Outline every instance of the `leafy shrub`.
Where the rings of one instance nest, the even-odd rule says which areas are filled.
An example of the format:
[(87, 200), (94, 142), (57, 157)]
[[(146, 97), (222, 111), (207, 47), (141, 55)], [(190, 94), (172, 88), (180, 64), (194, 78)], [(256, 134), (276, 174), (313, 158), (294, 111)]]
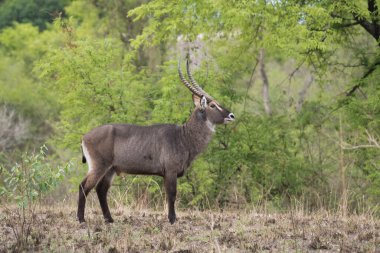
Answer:
[(3, 167), (1, 169), (3, 176), (4, 185), (0, 189), (0, 195), (11, 201), (16, 201), (20, 207), (26, 208), (34, 201), (38, 199), (56, 187), (63, 179), (70, 167), (70, 163), (62, 167), (53, 168), (46, 160), (47, 146), (42, 146), (37, 154), (25, 154), (22, 156), (21, 163), (17, 163), (9, 170)]
[[(18, 207), (15, 212), (7, 212), (12, 216), (10, 225), (16, 238), (15, 250), (19, 250), (26, 247), (31, 238), (32, 228), (35, 227), (35, 214), (37, 205), (36, 202), (53, 189), (63, 180), (65, 175), (71, 167), (71, 163), (66, 164), (64, 167), (59, 166), (55, 167), (51, 166), (46, 159), (47, 146), (42, 146), (37, 154), (29, 154), (25, 153), (22, 157), (20, 163), (16, 163), (12, 168), (8, 169), (3, 166), (0, 167), (3, 184), (0, 188), (1, 203), (17, 203)], [(6, 210), (8, 207), (4, 205)]]

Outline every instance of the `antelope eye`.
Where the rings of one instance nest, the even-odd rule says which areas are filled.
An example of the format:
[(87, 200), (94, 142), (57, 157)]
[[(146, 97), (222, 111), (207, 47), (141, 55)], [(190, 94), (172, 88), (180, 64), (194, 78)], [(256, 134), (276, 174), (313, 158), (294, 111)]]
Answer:
[(215, 108), (216, 107), (215, 104), (211, 104), (210, 106), (211, 108)]

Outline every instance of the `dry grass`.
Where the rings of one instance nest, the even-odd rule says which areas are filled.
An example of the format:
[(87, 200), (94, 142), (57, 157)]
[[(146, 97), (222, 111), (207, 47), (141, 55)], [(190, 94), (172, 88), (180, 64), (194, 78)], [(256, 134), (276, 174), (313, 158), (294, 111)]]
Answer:
[[(78, 224), (75, 218), (76, 206), (64, 206), (39, 207), (37, 211), (25, 251), (62, 252), (314, 252), (380, 252), (380, 221), (370, 216), (351, 216), (344, 219), (337, 216), (322, 212), (310, 216), (299, 213), (273, 214), (242, 211), (215, 212), (183, 211), (177, 214), (179, 220), (173, 225), (169, 224), (164, 211), (160, 212), (143, 210), (137, 211), (129, 211), (125, 208), (112, 209), (115, 223), (111, 224), (104, 224), (99, 207), (89, 207), (86, 213), (87, 224)], [(0, 252), (21, 251), (15, 247), (16, 241), (12, 228), (15, 224), (12, 209), (2, 208), (0, 216)]]

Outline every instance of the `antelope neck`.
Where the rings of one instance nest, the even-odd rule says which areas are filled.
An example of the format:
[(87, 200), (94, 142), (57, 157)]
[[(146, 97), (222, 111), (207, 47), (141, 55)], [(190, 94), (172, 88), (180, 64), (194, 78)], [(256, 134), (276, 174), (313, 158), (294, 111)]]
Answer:
[(192, 114), (189, 120), (182, 126), (184, 135), (185, 142), (194, 148), (193, 152), (199, 153), (203, 151), (207, 146), (214, 132), (212, 126), (211, 128), (212, 123), (208, 121), (198, 108)]

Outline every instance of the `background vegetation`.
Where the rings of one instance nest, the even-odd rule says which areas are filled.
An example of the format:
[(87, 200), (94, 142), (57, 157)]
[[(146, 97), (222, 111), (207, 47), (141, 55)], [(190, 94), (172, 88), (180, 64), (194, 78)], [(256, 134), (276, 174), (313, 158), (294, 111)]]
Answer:
[[(90, 129), (103, 123), (124, 122), (146, 125), (154, 123), (183, 123), (189, 116), (193, 107), (189, 92), (179, 82), (176, 68), (178, 60), (190, 53), (196, 79), (211, 94), (235, 113), (237, 120), (232, 125), (219, 127), (215, 137), (205, 153), (195, 163), (179, 183), (179, 206), (202, 208), (242, 208), (263, 205), (279, 210), (285, 210), (293, 205), (300, 205), (307, 211), (323, 209), (354, 213), (368, 212), (379, 214), (380, 190), (380, 58), (379, 44), (380, 29), (379, 0), (348, 1), (344, 0), (231, 1), (213, 0), (154, 1), (136, 0), (60, 0), (40, 1), (6, 0), (0, 3), (0, 148), (2, 203), (17, 199), (9, 191), (9, 178), (15, 168), (23, 168), (24, 153), (44, 155), (45, 169), (57, 174), (47, 178), (54, 181), (49, 187), (37, 184), (32, 186), (42, 193), (40, 186), (59, 196), (55, 201), (62, 201), (68, 196), (76, 202), (76, 188), (88, 169), (80, 163), (80, 137)], [(112, 189), (113, 206), (119, 202), (161, 209), (164, 200), (161, 179), (156, 177), (127, 176), (116, 180)], [(35, 173), (40, 163), (25, 163)], [(47, 144), (48, 152), (39, 153), (42, 144)], [(62, 181), (60, 188), (55, 187), (57, 180)], [(44, 176), (35, 178), (44, 182)]]

